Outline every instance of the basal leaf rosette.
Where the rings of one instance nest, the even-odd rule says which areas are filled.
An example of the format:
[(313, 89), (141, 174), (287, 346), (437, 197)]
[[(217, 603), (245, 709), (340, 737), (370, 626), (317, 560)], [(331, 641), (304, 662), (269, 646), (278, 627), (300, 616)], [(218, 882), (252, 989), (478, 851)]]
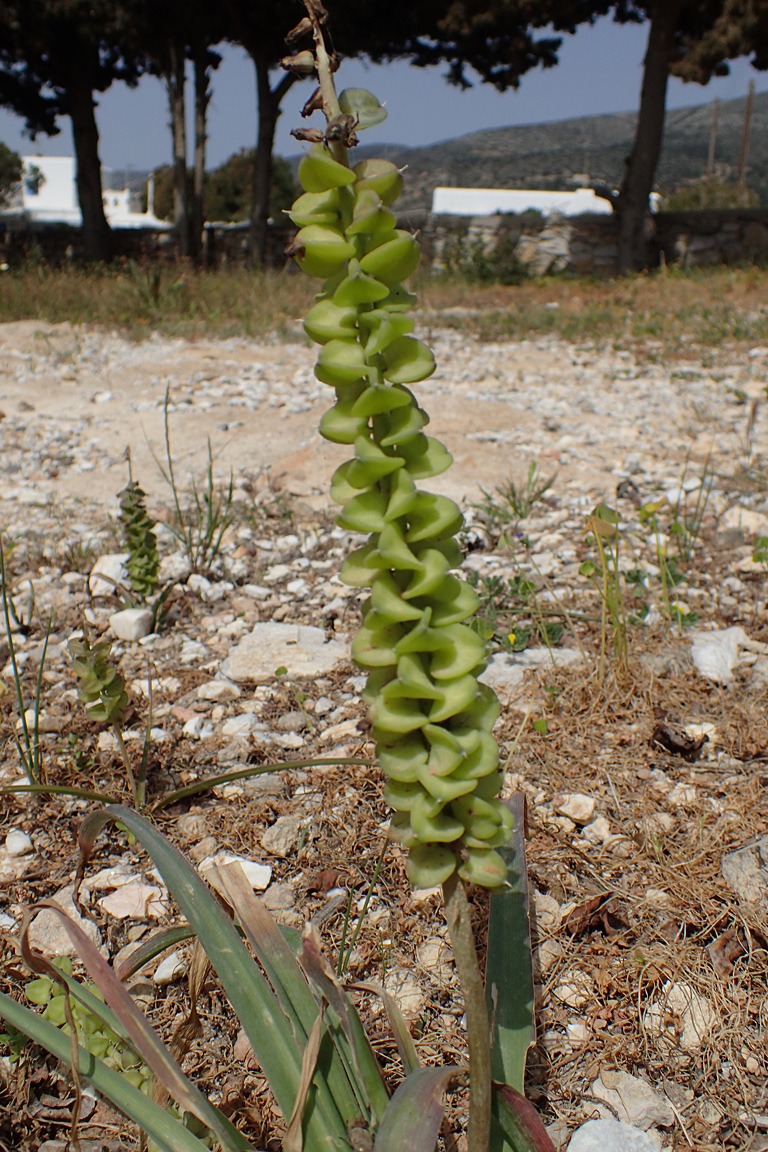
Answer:
[(364, 698), (369, 708), (380, 765), (389, 778), (383, 794), (393, 809), (392, 835), (409, 848), (408, 875), (416, 887), (442, 883), (457, 869), (465, 881), (493, 888), (503, 882), (506, 868), (497, 850), (508, 840), (513, 818), (497, 797), (502, 780), (492, 728), (500, 710), (495, 694), (477, 680), (486, 663), (485, 643), (466, 622), (479, 605), (475, 591), (453, 574), (463, 558), (455, 538), (463, 518), (453, 500), (419, 489), (417, 483), (447, 470), (452, 458), (442, 444), (424, 433), (428, 418), (408, 386), (430, 377), (436, 365), (429, 347), (411, 335), (415, 323), (408, 313), (416, 299), (402, 283), (419, 267), (420, 249), (410, 233), (398, 228), (391, 207), (403, 187), (401, 173), (387, 160), (367, 160), (350, 168), (319, 143), (300, 161), (299, 178), (304, 190), (289, 214), (300, 229), (292, 250), (303, 270), (326, 281), (304, 321), (305, 332), (321, 346), (315, 370), (316, 378), (334, 388), (336, 402), (321, 418), (320, 431), (330, 441), (351, 446), (355, 456), (340, 466), (332, 478), (331, 495), (343, 508), (336, 521), (342, 528), (367, 534), (367, 542), (348, 557), (340, 575), (347, 584), (371, 589), (352, 648), (354, 660), (369, 673)]

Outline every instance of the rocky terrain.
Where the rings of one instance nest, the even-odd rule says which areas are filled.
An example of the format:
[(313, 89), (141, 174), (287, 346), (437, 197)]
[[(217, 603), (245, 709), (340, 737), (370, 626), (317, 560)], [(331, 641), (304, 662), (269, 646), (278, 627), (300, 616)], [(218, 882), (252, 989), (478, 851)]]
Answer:
[[(553, 339), (487, 344), (426, 314), (420, 319), (440, 366), (418, 393), (456, 464), (433, 485), (466, 507), (464, 574), (477, 584), (494, 651), (486, 676), (504, 705), (497, 729), (508, 794), (524, 792), (536, 967), (537, 1043), (529, 1060), (529, 1089), (558, 1148), (766, 1149), (766, 840), (765, 764), (768, 755), (765, 569), (754, 544), (768, 529), (767, 347), (726, 346), (667, 361), (612, 345), (569, 344)], [(331, 956), (340, 948), (346, 910), (360, 930), (348, 960), (352, 977), (379, 980), (400, 1000), (423, 1060), (435, 1064), (463, 1058), (462, 1010), (437, 892), (410, 892), (399, 847), (386, 844), (387, 814), (376, 769), (350, 760), (370, 760), (359, 672), (349, 661), (349, 639), (358, 622), (358, 591), (340, 584), (337, 569), (355, 539), (334, 526), (326, 483), (343, 456), (315, 431), (329, 394), (312, 376), (313, 353), (299, 334), (285, 342), (148, 339), (137, 344), (103, 331), (23, 322), (0, 326), (0, 529), (17, 616), (13, 638), (27, 708), (32, 706), (48, 626), (40, 705), (45, 781), (129, 798), (114, 737), (82, 714), (66, 644), (78, 627), (109, 637), (133, 704), (125, 741), (138, 757), (151, 705), (150, 801), (206, 778), (265, 764), (271, 771), (230, 781), (157, 809), (158, 824), (203, 869), (223, 852), (247, 861), (249, 878), (279, 920), (296, 927), (312, 917)], [(12, 943), (25, 907), (42, 898), (71, 899), (78, 825), (93, 803), (85, 798), (0, 796), (0, 987), (20, 995), (27, 977)], [(137, 848), (115, 833), (105, 838), (86, 874), (90, 930), (113, 959), (175, 916), (163, 887)], [(264, 1084), (214, 987), (201, 1007), (206, 1035), (188, 1057), (202, 1086), (265, 1144), (281, 1131)], [(71, 1099), (59, 1071), (38, 1055), (30, 1064), (0, 1057), (0, 1148), (62, 1152)], [(148, 494), (170, 593), (160, 622), (125, 613), (114, 584), (125, 583), (117, 495), (128, 479), (127, 450), (133, 474)], [(626, 661), (618, 660), (599, 592), (581, 566), (598, 558), (586, 521), (600, 502), (618, 510), (628, 638)], [(218, 551), (195, 571), (173, 533), (163, 413), (186, 524), (195, 524), (189, 482), (205, 494), (208, 438), (216, 498), (233, 513)], [(0, 786), (23, 780), (16, 742), (19, 713), (7, 638), (0, 641)], [(184, 999), (184, 946), (145, 971), (145, 989), (159, 1021), (170, 1022)], [(95, 1101), (83, 1128), (83, 1149), (136, 1147), (120, 1118)], [(373, 997), (362, 1000), (385, 1069), (397, 1077), (397, 1053)], [(35, 944), (59, 954), (70, 946), (43, 911), (30, 929)], [(449, 1102), (449, 1123), (460, 1148), (464, 1103), (459, 1093)], [(532, 461), (551, 485), (539, 495), (526, 483)], [(660, 551), (674, 560), (672, 584), (661, 580)], [(487, 900), (477, 893), (474, 907), (481, 939)]]

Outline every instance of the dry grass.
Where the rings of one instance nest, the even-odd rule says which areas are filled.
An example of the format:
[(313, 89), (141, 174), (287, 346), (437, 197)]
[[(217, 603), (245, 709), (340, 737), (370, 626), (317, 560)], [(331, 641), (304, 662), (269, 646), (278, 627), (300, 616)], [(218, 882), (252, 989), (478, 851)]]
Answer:
[[(550, 334), (577, 341), (611, 340), (646, 356), (683, 354), (697, 348), (716, 348), (723, 344), (753, 344), (768, 341), (768, 269), (749, 267), (685, 271), (671, 270), (614, 281), (559, 277), (533, 279), (518, 286), (468, 284), (459, 278), (437, 279), (420, 276), (417, 286), (424, 321), (471, 330), (486, 339), (521, 339)], [(261, 336), (270, 332), (285, 336), (305, 312), (317, 286), (290, 270), (254, 274), (240, 267), (202, 272), (175, 265), (140, 265), (130, 262), (108, 268), (50, 270), (38, 265), (4, 273), (0, 298), (0, 321), (31, 319), (115, 327), (138, 339), (154, 331), (180, 336)]]

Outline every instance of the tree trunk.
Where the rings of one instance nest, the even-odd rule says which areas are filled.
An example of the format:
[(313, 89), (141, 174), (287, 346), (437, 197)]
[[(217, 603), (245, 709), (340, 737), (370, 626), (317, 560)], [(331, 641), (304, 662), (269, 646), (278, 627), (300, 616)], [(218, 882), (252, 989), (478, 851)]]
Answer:
[(196, 45), (194, 51), (194, 70), (195, 130), (193, 179), (191, 213), (191, 253), (196, 264), (201, 258), (203, 228), (205, 220), (204, 205), (204, 188), (207, 138), (206, 134), (207, 110), (211, 95), (210, 84), (210, 71), (207, 46), (203, 45)]
[(294, 74), (286, 73), (273, 91), (270, 87), (268, 58), (264, 55), (251, 53), (255, 64), (258, 107), (258, 133), (254, 159), (253, 186), (250, 238), (250, 256), (252, 263), (263, 266), (266, 258), (267, 239), (272, 171), (272, 158), (275, 130), (282, 99), (297, 78)]
[(634, 142), (616, 204), (618, 227), (618, 269), (620, 274), (645, 269), (648, 265), (649, 198), (653, 188), (663, 137), (667, 85), (675, 32), (683, 0), (655, 0), (652, 6), (648, 44), (645, 56), (640, 106)]
[(172, 125), (174, 188), (174, 216), (179, 254), (184, 257), (190, 256), (190, 229), (189, 192), (187, 172), (186, 112), (185, 105), (185, 54), (184, 45), (173, 41), (169, 46), (169, 70), (166, 77)]
[(70, 68), (67, 80), (67, 97), (76, 157), (76, 183), (82, 218), (82, 230), (85, 258), (89, 261), (110, 261), (113, 255), (113, 237), (104, 212), (98, 130), (95, 117), (95, 103), (87, 69), (79, 66), (82, 62), (77, 60), (78, 66)]

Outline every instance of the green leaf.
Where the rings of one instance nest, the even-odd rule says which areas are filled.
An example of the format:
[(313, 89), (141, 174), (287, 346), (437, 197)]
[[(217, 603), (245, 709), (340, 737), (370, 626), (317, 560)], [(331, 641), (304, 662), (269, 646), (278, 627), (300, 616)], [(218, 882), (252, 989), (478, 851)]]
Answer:
[[(146, 820), (130, 809), (122, 806), (112, 806), (105, 811), (94, 813), (85, 821), (82, 830), (92, 842), (98, 826), (115, 819), (135, 836), (150, 854), (162, 878), (196, 935), (215, 970), (253, 1048), (255, 1055), (285, 1117), (291, 1116), (301, 1077), (302, 1055), (274, 993), (252, 958), (223, 907), (189, 862)], [(346, 1135), (341, 1117), (325, 1085), (320, 1082), (305, 1123), (308, 1146), (314, 1142), (328, 1152), (345, 1149)]]
[(533, 1104), (513, 1088), (507, 1085), (495, 1084), (493, 1096), (493, 1123), (491, 1133), (490, 1152), (557, 1152), (545, 1129), (541, 1119)]
[(532, 957), (528, 913), (528, 890), (524, 840), (524, 797), (517, 793), (510, 802), (515, 819), (512, 834), (506, 846), (500, 850), (507, 866), (507, 887), (491, 896), (486, 977), (486, 992), (490, 1016), (493, 1024), (491, 1068), (494, 1079), (522, 1091), (527, 1053), (535, 1039)]
[(441, 1098), (449, 1083), (461, 1071), (458, 1067), (448, 1066), (440, 1068), (421, 1068), (411, 1074), (397, 1089), (390, 1102), (376, 1137), (373, 1152), (402, 1152), (405, 1148), (410, 1152), (434, 1152), (436, 1146), (444, 1111)]
[(546, 718), (540, 718), (540, 719), (533, 721), (532, 727), (538, 732), (543, 735), (546, 735), (548, 728), (548, 724)]
[[(141, 1127), (156, 1144), (161, 1152), (208, 1152), (207, 1146), (184, 1127), (182, 1123), (128, 1082), (124, 1076), (110, 1068), (83, 1048), (78, 1046), (78, 1067), (80, 1074), (123, 1113)], [(70, 1065), (71, 1049), (69, 1037), (36, 1013), (13, 1000), (4, 993), (0, 993), (0, 1016), (15, 1028), (49, 1051), (66, 1066)], [(232, 1145), (225, 1145), (226, 1152), (231, 1152)]]
[(387, 117), (387, 111), (370, 91), (358, 88), (343, 89), (339, 96), (339, 105), (343, 113), (355, 116), (357, 120), (357, 127), (364, 129), (383, 122)]

